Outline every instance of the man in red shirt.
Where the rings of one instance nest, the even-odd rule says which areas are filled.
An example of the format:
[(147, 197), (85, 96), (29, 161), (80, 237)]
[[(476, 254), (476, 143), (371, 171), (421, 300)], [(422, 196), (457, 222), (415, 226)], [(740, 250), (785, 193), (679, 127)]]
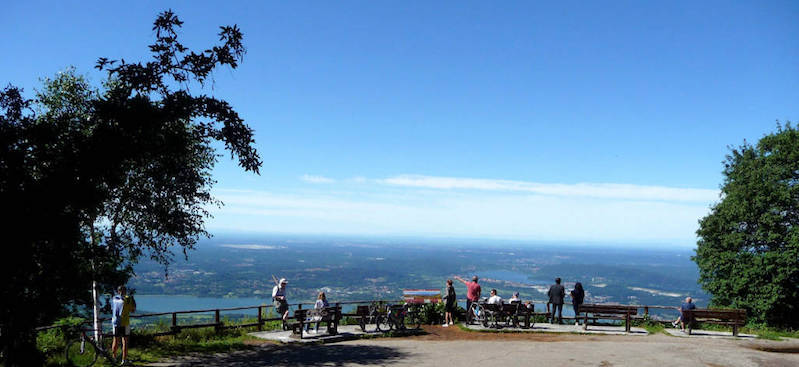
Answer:
[(466, 319), (467, 323), (471, 322), (473, 316), (471, 312), (471, 304), (479, 301), (481, 293), (481, 288), (478, 282), (478, 276), (473, 276), (471, 283), (458, 276), (453, 277), (466, 285), (467, 289)]

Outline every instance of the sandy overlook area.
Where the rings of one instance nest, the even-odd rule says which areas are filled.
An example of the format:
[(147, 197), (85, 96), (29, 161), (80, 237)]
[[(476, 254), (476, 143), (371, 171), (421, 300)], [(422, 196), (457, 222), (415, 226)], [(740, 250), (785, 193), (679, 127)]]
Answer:
[(329, 344), (291, 345), (258, 342), (253, 350), (208, 356), (193, 356), (167, 361), (159, 366), (412, 366), (439, 366), (443, 365), (464, 366), (657, 366), (799, 366), (799, 340), (789, 339), (778, 341), (747, 339), (682, 338), (660, 334), (645, 336), (593, 335), (527, 333), (489, 333), (467, 332), (454, 327), (425, 326), (426, 335), (397, 338), (383, 338), (355, 340)]

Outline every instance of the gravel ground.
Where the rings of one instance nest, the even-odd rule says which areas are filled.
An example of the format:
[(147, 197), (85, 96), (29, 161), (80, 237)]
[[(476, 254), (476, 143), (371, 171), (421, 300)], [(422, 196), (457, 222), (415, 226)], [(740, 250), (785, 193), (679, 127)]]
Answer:
[(411, 337), (367, 339), (320, 345), (278, 345), (270, 343), (259, 344), (255, 350), (209, 356), (185, 357), (163, 365), (242, 366), (365, 366), (370, 365), (393, 366), (478, 366), (482, 365), (503, 366), (657, 366), (799, 366), (799, 340), (780, 341), (695, 338), (680, 338), (661, 334), (648, 336), (582, 335), (566, 334), (556, 335), (539, 333), (529, 334), (516, 333), (506, 334), (466, 332), (457, 328), (425, 327), (429, 334)]

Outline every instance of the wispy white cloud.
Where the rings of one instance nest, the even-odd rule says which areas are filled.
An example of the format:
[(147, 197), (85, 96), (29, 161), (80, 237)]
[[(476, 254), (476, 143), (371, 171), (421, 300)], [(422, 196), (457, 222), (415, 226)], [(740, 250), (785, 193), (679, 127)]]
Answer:
[(215, 189), (216, 196), (227, 205), (213, 212), (215, 219), (208, 226), (212, 228), (270, 232), (411, 235), (511, 238), (541, 240), (652, 242), (665, 242), (689, 245), (694, 243), (698, 219), (707, 214), (710, 203), (718, 199), (714, 190), (688, 189), (617, 184), (540, 184), (518, 181), (450, 178), (419, 176), (397, 176), (386, 179), (338, 180), (335, 191), (318, 188), (299, 192)]
[(585, 197), (615, 199), (662, 201), (698, 202), (706, 202), (718, 199), (719, 190), (624, 184), (602, 183), (551, 184), (522, 181), (470, 178), (444, 177), (412, 175), (399, 175), (379, 180), (377, 181), (385, 184), (399, 186), (448, 190), (459, 189), (535, 193), (533, 194), (573, 197)]
[(329, 183), (333, 183), (337, 180), (323, 176), (315, 175), (304, 174), (300, 179), (303, 181), (310, 183), (323, 184)]

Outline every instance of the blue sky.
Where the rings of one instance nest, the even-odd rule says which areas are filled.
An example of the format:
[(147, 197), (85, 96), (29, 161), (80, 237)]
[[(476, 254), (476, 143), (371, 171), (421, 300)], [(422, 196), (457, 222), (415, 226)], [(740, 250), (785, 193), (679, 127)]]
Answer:
[(467, 2), (382, 1), (248, 2), (27, 2), (6, 3), (0, 17), (4, 57), (0, 58), (0, 81), (34, 89), (40, 79), (73, 65), (97, 82), (103, 77), (91, 69), (98, 56), (142, 60), (154, 35), (150, 24), (159, 11), (172, 7), (185, 22), (182, 35), (189, 46), (204, 47), (214, 41), (218, 25), (239, 24), (249, 52), (239, 70), (219, 70), (209, 93), (228, 100), (254, 129), (264, 164), (261, 177), (244, 173), (224, 156), (215, 171), (217, 194), (226, 204), (207, 225), (214, 233), (227, 231), (509, 238), (537, 241), (589, 241), (694, 245), (696, 224), (716, 199), (726, 147), (757, 138), (775, 129), (775, 120), (799, 120), (799, 36), (799, 3), (794, 1), (704, 2)]

